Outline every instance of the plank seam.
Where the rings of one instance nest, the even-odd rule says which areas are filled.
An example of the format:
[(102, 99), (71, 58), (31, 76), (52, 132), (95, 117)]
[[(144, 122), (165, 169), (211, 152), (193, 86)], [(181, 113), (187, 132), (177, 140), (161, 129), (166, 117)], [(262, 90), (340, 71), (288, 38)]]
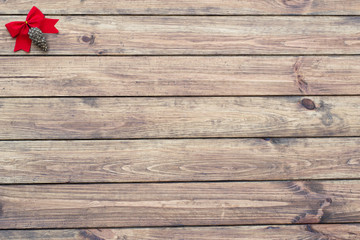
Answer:
[(324, 138), (328, 139), (347, 138), (352, 138), (356, 139), (360, 138), (360, 136), (301, 136), (293, 137), (295, 136), (290, 136), (288, 137), (206, 137), (180, 138), (182, 137), (174, 138), (104, 138), (94, 139), (96, 138), (90, 139), (79, 139), (81, 138), (75, 139), (29, 139), (31, 140), (23, 139), (0, 139), (0, 142), (13, 142), (30, 141), (28, 142), (37, 141), (79, 141), (77, 142), (84, 141), (91, 141), (89, 140), (96, 141), (141, 141), (162, 140), (223, 140), (230, 139), (228, 140), (235, 139), (233, 140), (240, 139), (248, 140), (257, 139), (261, 139), (265, 141), (269, 141), (272, 139), (299, 139), (297, 138), (304, 139), (320, 139)]
[(346, 57), (347, 56), (360, 56), (360, 54), (355, 53), (353, 54), (346, 54), (342, 53), (336, 54), (283, 54), (150, 54), (152, 55), (146, 54), (120, 55), (116, 54), (97, 55), (93, 54), (86, 54), (76, 55), (72, 54), (52, 55), (48, 53), (43, 55), (39, 54), (32, 54), (30, 53), (25, 55), (9, 54), (4, 54), (0, 55), (0, 57), (40, 57), (38, 56), (45, 57), (85, 57), (125, 57), (123, 58), (129, 57), (247, 57), (251, 56), (258, 57), (286, 57), (290, 56), (291, 57), (314, 56), (333, 57), (342, 56)]
[[(141, 227), (143, 226), (123, 227), (101, 227), (98, 229), (148, 229), (171, 228), (207, 228), (226, 227), (259, 226), (298, 226), (321, 225), (347, 225), (360, 224), (359, 222), (340, 222), (342, 223), (335, 222), (331, 222), (329, 223), (322, 223), (300, 224), (273, 224), (269, 223), (265, 224), (244, 224), (222, 225), (182, 225), (160, 226), (162, 225), (156, 226), (147, 226)], [(63, 227), (55, 228), (4, 228), (4, 229), (0, 227), (0, 231), (19, 231), (42, 230), (63, 230), (86, 229), (97, 229), (96, 227), (68, 228), (61, 228)]]
[(64, 138), (50, 139), (0, 139), (0, 142), (4, 142), (6, 141), (10, 142), (21, 141), (91, 141), (89, 140), (96, 141), (112, 141), (121, 140), (125, 141), (136, 140), (170, 140), (203, 139), (262, 139), (264, 140), (268, 138), (271, 139), (294, 139), (298, 138), (300, 139), (307, 138), (305, 139), (314, 138), (359, 138), (360, 136), (356, 135), (340, 135), (338, 136), (295, 136), (297, 137), (292, 136), (268, 137), (269, 136), (255, 137), (185, 137), (163, 138), (68, 138), (62, 139)]
[(63, 95), (55, 96), (0, 96), (0, 99), (35, 99), (39, 98), (43, 99), (66, 98), (248, 98), (262, 98), (267, 97), (269, 98), (296, 97), (300, 98), (305, 97), (359, 97), (360, 94), (327, 94), (319, 95), (306, 94), (302, 95), (141, 95), (137, 96), (129, 95), (97, 95), (93, 96), (89, 95), (75, 96), (67, 96)]
[(158, 185), (169, 184), (195, 184), (230, 183), (256, 183), (277, 182), (281, 183), (286, 182), (327, 182), (336, 181), (341, 182), (339, 181), (345, 182), (360, 181), (360, 178), (330, 178), (328, 179), (299, 179), (277, 180), (219, 180), (205, 181), (207, 180), (201, 181), (202, 180), (194, 181), (158, 181), (160, 182), (152, 181), (146, 182), (142, 181), (140, 182), (70, 182), (48, 183), (0, 183), (0, 186), (29, 186), (27, 185), (36, 186), (45, 186), (68, 185), (147, 185), (154, 184)]
[[(137, 16), (142, 17), (360, 17), (360, 14), (348, 14), (350, 15), (342, 14), (337, 15), (327, 14), (310, 14), (306, 15), (302, 14), (260, 14), (218, 14), (75, 14), (77, 13), (71, 14), (51, 14), (43, 13), (47, 16), (103, 16), (119, 16), (128, 17), (132, 16), (137, 17)], [(21, 14), (1, 13), (0, 17), (5, 16), (27, 16), (27, 14)]]

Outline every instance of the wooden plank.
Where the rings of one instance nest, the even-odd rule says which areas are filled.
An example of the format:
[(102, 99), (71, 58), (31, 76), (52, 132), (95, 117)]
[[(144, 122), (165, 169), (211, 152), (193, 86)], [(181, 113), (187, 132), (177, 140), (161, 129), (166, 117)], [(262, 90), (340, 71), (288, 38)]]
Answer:
[(0, 229), (57, 228), (82, 228), (160, 226), (171, 226), (261, 224), (320, 223), (329, 223), (360, 222), (360, 181), (314, 181), (312, 182), (237, 182), (215, 183), (173, 183), (151, 184), (76, 184), (54, 185), (6, 185), (0, 186), (0, 203), (1, 208)]
[(27, 14), (31, 6), (36, 5), (46, 14), (151, 14), (174, 15), (178, 14), (187, 15), (233, 15), (254, 14), (258, 15), (269, 14), (288, 14), (311, 15), (325, 14), (334, 15), (355, 15), (360, 14), (360, 0), (355, 0), (348, 1), (344, 0), (299, 0), (295, 1), (275, 0), (259, 0), (255, 1), (249, 0), (244, 0), (240, 1), (232, 0), (225, 1), (219, 0), (203, 0), (199, 1), (181, 0), (119, 0), (115, 1), (97, 0), (76, 1), (76, 0), (61, 1), (41, 0), (35, 1), (14, 0), (10, 1), (0, 1), (0, 14)]
[(144, 98), (9, 98), (0, 99), (0, 138), (4, 140), (27, 139), (62, 139), (147, 138), (188, 138), (211, 137), (251, 137), (346, 136), (360, 136), (360, 97), (355, 96), (349, 97), (314, 97), (308, 98), (294, 97), (194, 97)]
[(360, 69), (358, 56), (334, 57), (314, 57), (310, 56), (296, 57), (264, 57), (260, 56), (244, 57), (178, 57), (105, 57), (101, 58), (89, 57), (30, 57), (24, 58), (0, 57), (0, 96), (214, 96), (283, 95), (360, 95)]
[(283, 139), (220, 139), (164, 140), (101, 141), (38, 141), (0, 142), (0, 183), (43, 183), (118, 182), (195, 181), (241, 180), (278, 180), (301, 179), (342, 179), (349, 178), (354, 179), (360, 177), (360, 138), (353, 138)]
[[(258, 17), (254, 16), (232, 17), (214, 17), (168, 16), (164, 17), (154, 16), (59, 16), (60, 21), (57, 25), (60, 34), (48, 34), (49, 52), (45, 53), (33, 46), (32, 54), (73, 55), (154, 55), (223, 54), (237, 55), (250, 54), (360, 54), (360, 48), (359, 27), (360, 17), (286, 17), (270, 16)], [(0, 31), (0, 55), (12, 55), (15, 42), (7, 31)], [(25, 16), (1, 16), (0, 25), (17, 20), (23, 20)], [(16, 55), (27, 55), (29, 54), (19, 50)]]
[(295, 225), (291, 226), (287, 225), (251, 226), (227, 227), (196, 227), (174, 228), (139, 228), (125, 229), (76, 229), (54, 230), (4, 230), (0, 231), (0, 238), (10, 240), (22, 240), (26, 239), (33, 240), (85, 240), (83, 239), (93, 240), (152, 240), (156, 239), (161, 240), (166, 240), (170, 239), (179, 240), (185, 239), (192, 240), (204, 239), (211, 240), (227, 240), (234, 239), (253, 240), (266, 239), (271, 240), (288, 239), (291, 235), (291, 239), (305, 239), (309, 240), (328, 239), (333, 239), (354, 240), (360, 238), (360, 224), (313, 224), (311, 225)]

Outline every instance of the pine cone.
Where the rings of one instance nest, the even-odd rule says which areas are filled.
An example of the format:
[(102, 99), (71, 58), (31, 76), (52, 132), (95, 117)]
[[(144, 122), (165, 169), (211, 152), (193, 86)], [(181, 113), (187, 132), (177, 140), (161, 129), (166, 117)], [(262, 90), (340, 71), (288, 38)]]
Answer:
[(47, 43), (44, 35), (40, 29), (35, 27), (36, 28), (30, 28), (28, 34), (30, 39), (40, 48), (44, 51), (46, 52), (48, 49)]

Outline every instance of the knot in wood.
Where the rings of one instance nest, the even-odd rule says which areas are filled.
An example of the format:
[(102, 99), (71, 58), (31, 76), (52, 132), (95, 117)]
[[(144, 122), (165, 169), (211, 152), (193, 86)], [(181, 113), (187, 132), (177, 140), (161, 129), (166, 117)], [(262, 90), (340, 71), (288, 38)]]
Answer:
[(305, 98), (303, 99), (302, 99), (301, 103), (306, 109), (310, 110), (314, 110), (316, 108), (315, 104), (311, 99)]

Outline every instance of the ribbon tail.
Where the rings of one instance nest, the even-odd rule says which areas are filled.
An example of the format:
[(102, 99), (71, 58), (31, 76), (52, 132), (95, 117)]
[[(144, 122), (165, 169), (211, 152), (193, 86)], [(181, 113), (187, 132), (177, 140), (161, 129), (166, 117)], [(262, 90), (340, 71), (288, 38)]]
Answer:
[(16, 39), (16, 43), (15, 45), (14, 52), (21, 50), (21, 49), (25, 51), (25, 52), (29, 52), (31, 47), (32, 40), (26, 35), (20, 34)]
[(43, 33), (58, 33), (59, 31), (55, 28), (55, 24), (59, 21), (59, 19), (55, 19), (45, 18), (44, 19), (40, 28)]

